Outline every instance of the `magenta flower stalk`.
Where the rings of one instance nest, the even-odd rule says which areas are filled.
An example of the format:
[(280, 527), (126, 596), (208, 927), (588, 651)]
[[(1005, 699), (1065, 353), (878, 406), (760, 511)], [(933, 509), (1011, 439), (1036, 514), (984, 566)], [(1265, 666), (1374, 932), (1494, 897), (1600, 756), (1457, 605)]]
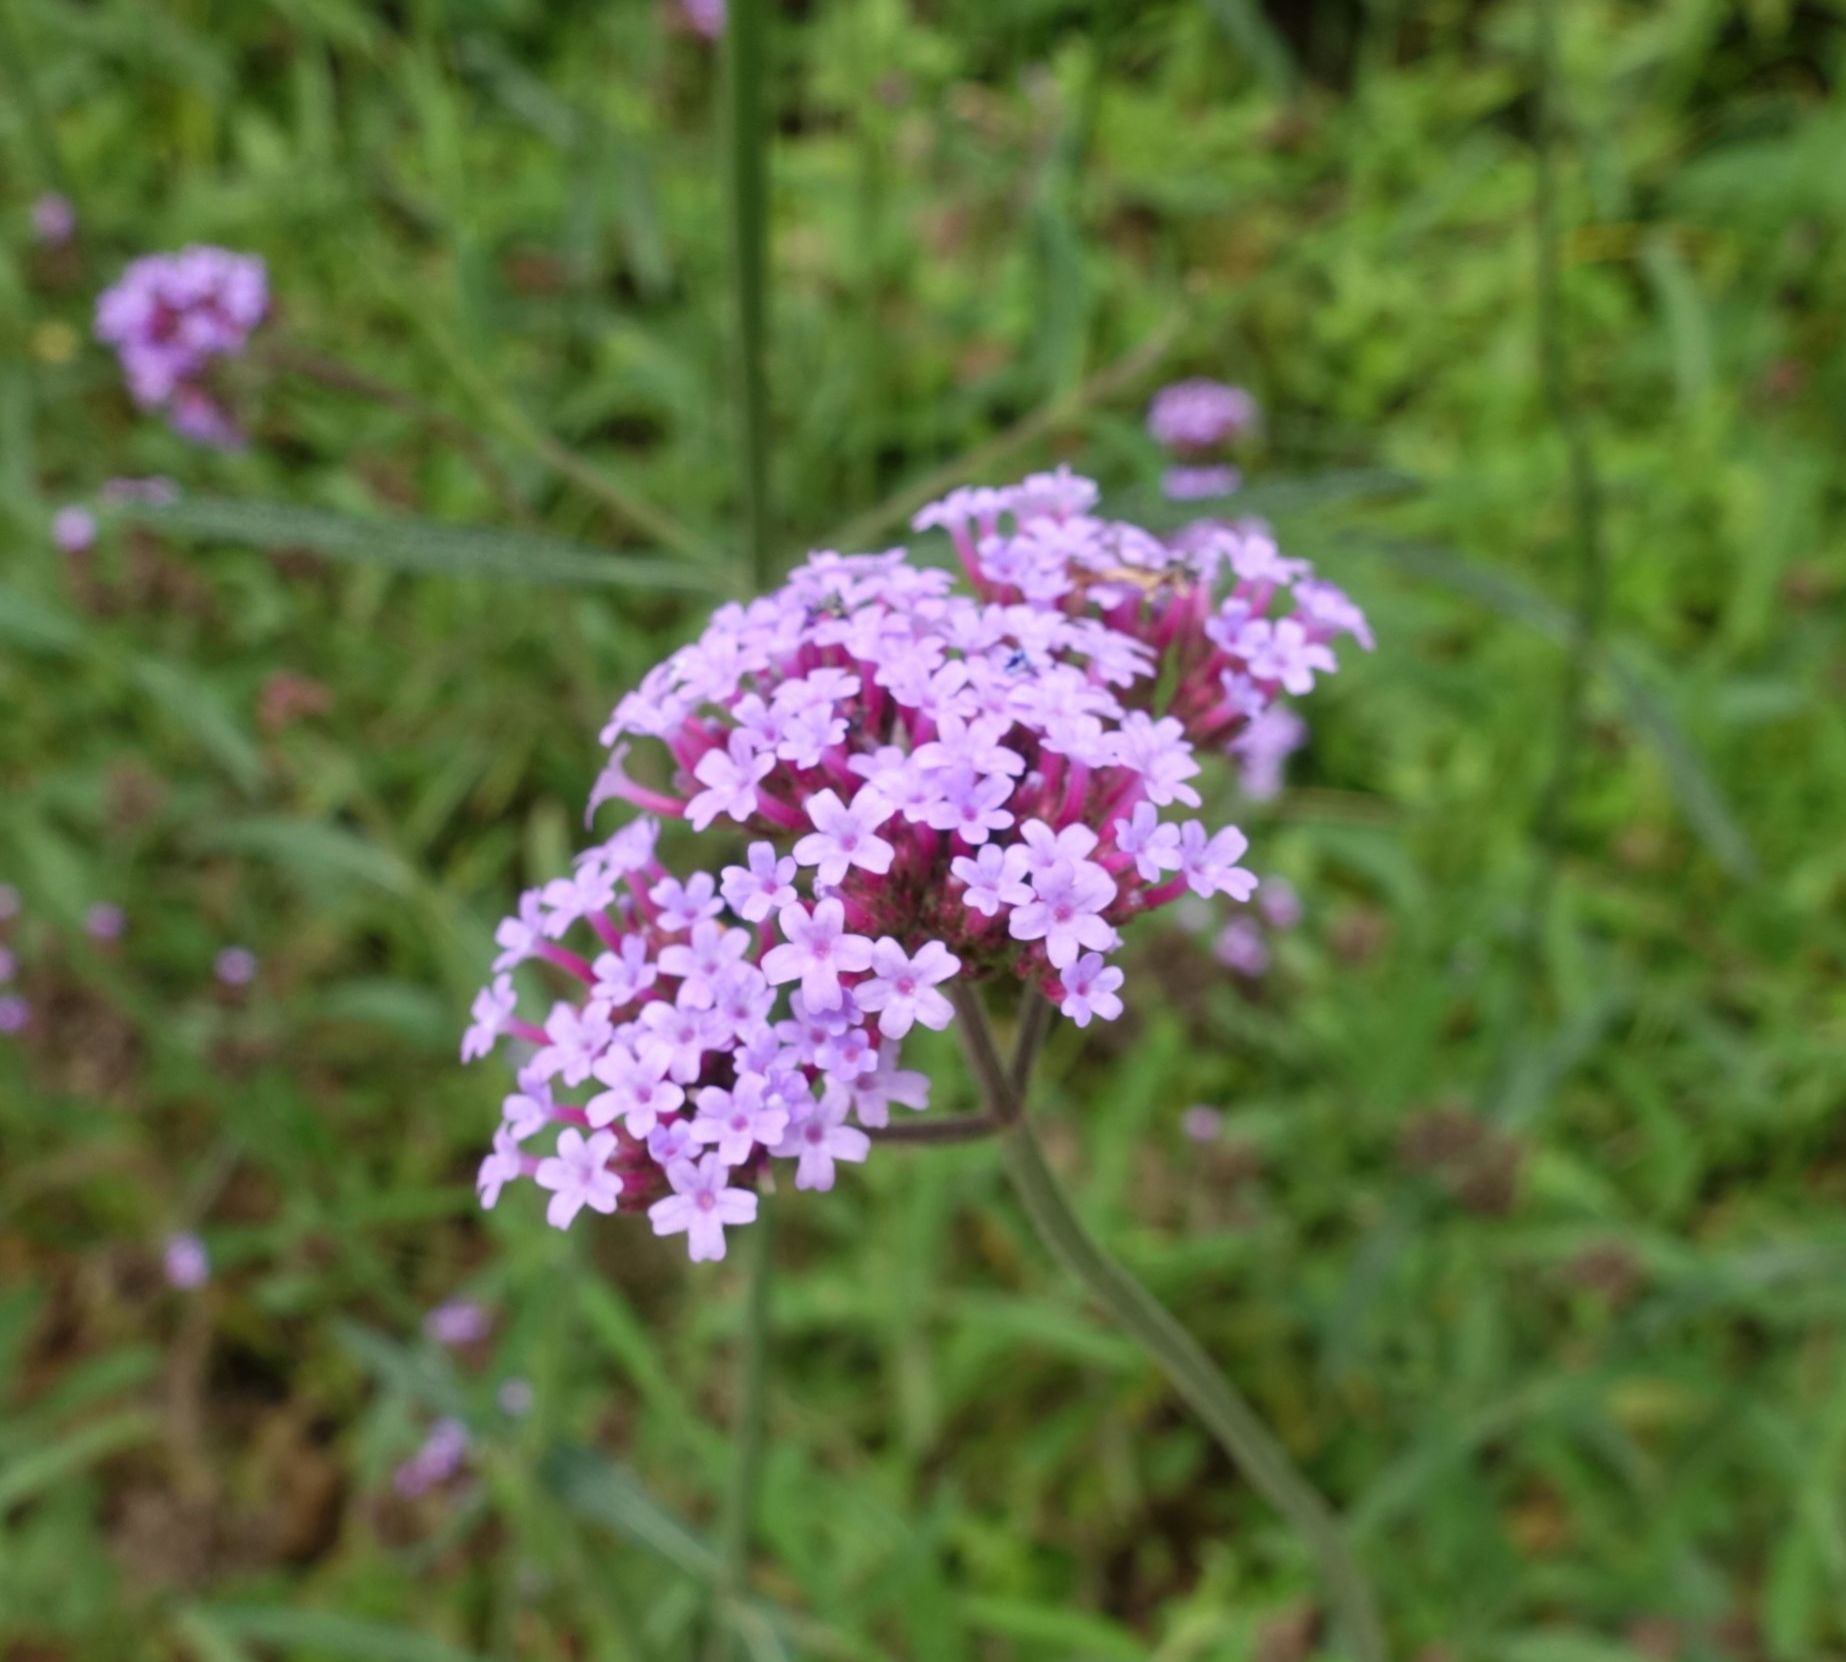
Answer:
[(96, 338), (115, 349), (132, 397), (141, 408), (162, 410), (175, 430), (193, 441), (226, 449), (241, 444), (241, 435), (212, 378), (217, 365), (242, 354), (253, 331), (269, 316), (270, 304), (266, 266), (260, 257), (207, 246), (192, 246), (176, 253), (145, 255), (130, 263), (116, 283), (99, 297), (95, 317)]
[[(636, 816), (578, 856), (573, 872), (530, 890), (495, 932), (500, 951), (461, 1044), (466, 1061), (514, 1046), (518, 1071), (478, 1179), (484, 1206), (524, 1181), (546, 1190), (549, 1222), (567, 1228), (586, 1212), (645, 1214), (656, 1234), (682, 1236), (694, 1261), (723, 1259), (730, 1233), (756, 1220), (758, 1188), (785, 1161), (798, 1188), (826, 1191), (878, 1141), (1000, 1132), (1015, 1185), (1047, 1240), (1144, 1343), (1235, 1456), (1317, 1548), (1362, 1658), (1376, 1658), (1370, 1602), (1329, 1513), (1195, 1344), (1086, 1237), (1038, 1154), (1022, 1110), (1033, 1057), (1055, 1012), (1077, 1027), (1122, 1016), (1128, 987), (1120, 949), (1141, 918), (1188, 897), (1247, 903), (1258, 889), (1240, 829), (1199, 819), (1205, 756), (1230, 752), (1258, 719), (1334, 670), (1341, 638), (1368, 640), (1359, 610), (1256, 524), (1196, 526), (1174, 541), (1099, 515), (1096, 485), (1061, 468), (1002, 489), (964, 488), (921, 511), (915, 528), (944, 534), (963, 578), (905, 555), (816, 553), (771, 595), (720, 608), (699, 638), (673, 654), (618, 703), (601, 737), (611, 753), (589, 803), (627, 802)], [(904, 1061), (912, 1033), (953, 1027), (965, 1046), (987, 1111), (972, 1125), (928, 1116), (928, 1080)], [(1010, 1068), (999, 1061), (981, 991), (994, 983), (1022, 991), (1020, 1050)]]

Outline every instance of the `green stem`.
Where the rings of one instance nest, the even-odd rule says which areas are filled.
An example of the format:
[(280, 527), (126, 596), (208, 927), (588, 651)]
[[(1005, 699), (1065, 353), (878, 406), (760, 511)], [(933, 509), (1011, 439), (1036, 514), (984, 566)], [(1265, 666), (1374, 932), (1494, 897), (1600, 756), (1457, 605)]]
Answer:
[(768, 16), (766, 0), (730, 0), (725, 31), (724, 64), (728, 206), (730, 211), (730, 273), (736, 332), (734, 351), (744, 542), (753, 587), (764, 588), (773, 576), (768, 461), (769, 424), (766, 349), (768, 329), (768, 135), (765, 117)]
[(1003, 1164), (1016, 1193), (1045, 1245), (1159, 1368), (1252, 1485), (1287, 1519), (1313, 1553), (1330, 1603), (1358, 1662), (1385, 1662), (1388, 1652), (1375, 1600), (1336, 1514), (1300, 1473), (1277, 1438), (1187, 1330), (1124, 1266), (1109, 1255), (1081, 1221), (1047, 1162), (1023, 1107), (1031, 1055), (1043, 1033), (1029, 1006), (1012, 1070), (1002, 1073), (987, 1064), (995, 1049), (979, 1002), (963, 1000), (958, 1026), (990, 1113), (1006, 1123), (1000, 1137)]
[(758, 1221), (742, 1234), (748, 1284), (739, 1359), (739, 1396), (734, 1434), (733, 1467), (722, 1519), (720, 1580), (721, 1614), (713, 1629), (709, 1655), (715, 1659), (730, 1654), (736, 1625), (721, 1613), (741, 1607), (749, 1595), (749, 1567), (765, 1438), (767, 1360), (774, 1261), (773, 1246), (774, 1209), (768, 1194), (760, 1196)]

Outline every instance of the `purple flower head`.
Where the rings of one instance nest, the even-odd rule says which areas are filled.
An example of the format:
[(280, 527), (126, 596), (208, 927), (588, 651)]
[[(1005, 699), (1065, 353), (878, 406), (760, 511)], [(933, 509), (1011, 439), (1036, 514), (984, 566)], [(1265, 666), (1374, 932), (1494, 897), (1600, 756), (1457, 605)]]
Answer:
[(95, 544), (97, 529), (95, 517), (88, 509), (77, 505), (66, 505), (54, 514), (52, 522), (52, 539), (58, 549), (69, 556), (86, 552)]
[(96, 338), (116, 350), (132, 398), (143, 408), (164, 410), (177, 431), (211, 444), (236, 443), (236, 431), (208, 381), (217, 362), (241, 355), (252, 332), (266, 319), (270, 307), (266, 267), (259, 257), (207, 246), (192, 246), (176, 253), (147, 255), (136, 259), (98, 300), (95, 319)]
[(243, 946), (228, 946), (219, 951), (214, 961), (214, 972), (217, 980), (224, 986), (230, 988), (245, 988), (254, 981), (258, 970), (258, 962), (254, 953)]
[[(1250, 766), (1288, 686), (1326, 674), (1357, 612), (1255, 523), (1198, 525), (1171, 539), (1102, 516), (1095, 486), (1064, 469), (1005, 488), (960, 491), (917, 516), (952, 543), (964, 581), (904, 555), (816, 553), (771, 595), (718, 607), (705, 630), (622, 696), (602, 734), (611, 756), (591, 795), (640, 810), (564, 875), (527, 893), (495, 934), (494, 978), (477, 1001), (463, 1047), (475, 1059), (511, 1040), (525, 1062), (477, 1179), (484, 1206), (523, 1181), (549, 1191), (548, 1217), (562, 1228), (589, 1211), (647, 1212), (658, 1234), (683, 1235), (695, 1260), (722, 1256), (726, 1229), (751, 1221), (757, 1187), (790, 1161), (796, 1188), (822, 1190), (871, 1152), (867, 1133), (928, 1104), (928, 1079), (903, 1061), (916, 1030), (952, 1026), (959, 987), (1000, 980), (1049, 999), (1075, 1027), (1124, 1015), (1128, 972), (1116, 949), (1146, 912), (1254, 894), (1241, 831), (1203, 818), (1212, 752)], [(672, 820), (674, 858), (666, 863), (659, 827)]]
[(404, 1499), (416, 1499), (446, 1484), (460, 1472), (469, 1452), (470, 1439), (464, 1424), (453, 1418), (443, 1418), (435, 1423), (415, 1453), (398, 1467), (394, 1475), (394, 1488)]
[(716, 40), (723, 34), (727, 17), (727, 0), (676, 0), (676, 16), (680, 27), (707, 40)]
[(1199, 501), (1228, 496), (1240, 487), (1242, 476), (1237, 468), (1227, 465), (1181, 466), (1167, 469), (1162, 476), (1162, 493), (1171, 501)]
[(100, 902), (91, 906), (85, 915), (84, 930), (93, 940), (104, 943), (114, 942), (120, 939), (126, 928), (126, 918), (122, 908), (114, 903)]
[(453, 1347), (461, 1347), (479, 1343), (492, 1331), (492, 1315), (483, 1305), (471, 1300), (451, 1300), (432, 1308), (424, 1318), (423, 1327), (426, 1334), (438, 1344)]
[(68, 197), (56, 191), (43, 193), (33, 202), (31, 213), (33, 233), (39, 244), (49, 248), (60, 248), (69, 243), (75, 235), (77, 220), (75, 209)]
[(168, 1285), (176, 1290), (189, 1291), (202, 1287), (210, 1280), (210, 1263), (206, 1248), (197, 1235), (189, 1233), (175, 1233), (167, 1238), (163, 1248), (163, 1272)]
[(1270, 963), (1270, 950), (1259, 923), (1253, 918), (1239, 916), (1226, 923), (1214, 943), (1213, 952), (1220, 962), (1237, 974), (1248, 979), (1257, 979), (1266, 974)]
[(1147, 425), (1149, 433), (1159, 444), (1183, 452), (1205, 451), (1235, 439), (1255, 425), (1258, 411), (1254, 398), (1244, 390), (1202, 377), (1171, 384), (1157, 392), (1148, 410)]
[(15, 994), (0, 995), (0, 1036), (15, 1036), (23, 1032), (31, 1021), (31, 1007), (27, 1000)]
[(1205, 1144), (1217, 1141), (1223, 1134), (1223, 1115), (1220, 1110), (1206, 1105), (1193, 1105), (1185, 1110), (1181, 1117), (1181, 1128), (1184, 1135), (1194, 1143)]

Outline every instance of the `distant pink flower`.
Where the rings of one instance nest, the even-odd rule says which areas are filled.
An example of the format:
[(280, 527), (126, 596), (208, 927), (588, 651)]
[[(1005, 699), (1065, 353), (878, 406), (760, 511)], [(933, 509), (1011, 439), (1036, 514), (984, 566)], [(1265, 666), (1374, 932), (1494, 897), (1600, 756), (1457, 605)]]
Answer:
[(1238, 489), (1242, 476), (1237, 468), (1227, 465), (1175, 467), (1167, 470), (1162, 474), (1162, 493), (1171, 501), (1195, 501), (1228, 496)]
[(25, 998), (15, 995), (0, 995), (0, 1036), (13, 1036), (23, 1032), (30, 1023), (31, 1007)]
[(1223, 1115), (1218, 1109), (1205, 1105), (1195, 1105), (1186, 1109), (1181, 1117), (1181, 1128), (1186, 1137), (1193, 1142), (1202, 1144), (1216, 1141), (1223, 1133)]
[(1172, 384), (1157, 392), (1148, 410), (1147, 427), (1156, 441), (1171, 448), (1187, 452), (1210, 449), (1236, 437), (1256, 424), (1257, 408), (1254, 398), (1246, 390), (1201, 377)]
[(1259, 924), (1252, 918), (1239, 916), (1226, 923), (1216, 939), (1213, 950), (1219, 961), (1239, 975), (1251, 979), (1259, 978), (1267, 972), (1270, 962), (1270, 951)]
[(212, 444), (236, 443), (237, 432), (207, 379), (217, 362), (241, 354), (252, 332), (269, 316), (267, 270), (261, 258), (206, 246), (193, 246), (172, 254), (151, 254), (135, 259), (96, 303), (96, 337), (116, 350), (132, 397), (140, 407), (165, 410), (174, 426), (185, 435)]
[(77, 220), (75, 209), (67, 196), (55, 191), (42, 194), (33, 202), (31, 214), (34, 236), (45, 247), (58, 248), (69, 243), (75, 235)]
[(68, 505), (57, 510), (52, 521), (52, 539), (57, 548), (65, 554), (74, 555), (88, 551), (95, 544), (97, 528), (95, 517), (88, 509), (75, 505)]
[(219, 951), (214, 961), (214, 972), (218, 981), (226, 987), (241, 988), (249, 986), (257, 976), (258, 964), (255, 954), (243, 946), (227, 946)]
[(17, 971), (17, 958), (11, 949), (0, 944), (0, 986), (14, 981)]
[(475, 1344), (486, 1338), (492, 1329), (492, 1316), (485, 1306), (472, 1300), (450, 1300), (435, 1307), (426, 1314), (423, 1324), (425, 1333), (437, 1343), (453, 1348)]
[(99, 942), (113, 942), (120, 939), (126, 927), (125, 914), (120, 906), (107, 902), (100, 902), (91, 906), (85, 916), (84, 929), (91, 938)]
[(443, 1418), (436, 1422), (416, 1452), (398, 1467), (394, 1475), (394, 1485), (399, 1495), (406, 1499), (416, 1499), (448, 1482), (459, 1473), (469, 1453), (470, 1439), (464, 1424), (453, 1418)]
[(206, 1284), (210, 1277), (210, 1263), (206, 1248), (197, 1235), (189, 1233), (176, 1233), (167, 1238), (163, 1251), (163, 1267), (165, 1278), (170, 1286), (178, 1290), (194, 1290)]

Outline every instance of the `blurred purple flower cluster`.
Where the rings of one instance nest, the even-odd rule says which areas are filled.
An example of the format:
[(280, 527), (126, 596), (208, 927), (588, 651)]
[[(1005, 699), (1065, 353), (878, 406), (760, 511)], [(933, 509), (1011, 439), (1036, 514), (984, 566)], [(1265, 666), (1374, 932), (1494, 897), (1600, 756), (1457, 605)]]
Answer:
[(1175, 454), (1176, 460), (1163, 477), (1163, 492), (1174, 501), (1197, 501), (1230, 495), (1240, 486), (1241, 474), (1220, 455), (1256, 425), (1259, 411), (1253, 396), (1243, 389), (1205, 378), (1195, 378), (1167, 385), (1152, 399), (1147, 418), (1148, 433), (1160, 444)]
[[(1186, 896), (1251, 898), (1242, 832), (1173, 813), (1199, 807), (1200, 748), (1233, 749), (1282, 694), (1303, 694), (1335, 667), (1334, 640), (1367, 633), (1358, 608), (1255, 525), (1196, 526), (1174, 541), (1098, 515), (1095, 485), (1061, 469), (1003, 489), (961, 489), (917, 515), (916, 529), (946, 531), (971, 591), (897, 550), (871, 555), (815, 554), (773, 595), (720, 609), (700, 639), (672, 655), (620, 702), (602, 737), (612, 752), (590, 806), (620, 797), (644, 813), (577, 859), (575, 872), (530, 891), (499, 929), (495, 979), (477, 998), (461, 1054), (476, 1060), (508, 1037), (530, 1047), (479, 1178), (485, 1206), (519, 1178), (550, 1191), (549, 1221), (565, 1228), (583, 1211), (646, 1206), (657, 1234), (685, 1233), (694, 1260), (723, 1257), (726, 1229), (755, 1217), (754, 1181), (769, 1160), (794, 1161), (797, 1188), (830, 1189), (838, 1161), (861, 1162), (893, 1106), (924, 1108), (927, 1080), (902, 1066), (900, 1047), (912, 1029), (948, 1027), (960, 988), (994, 979), (1038, 989), (1077, 1025), (1121, 1015), (1124, 971), (1110, 960), (1131, 920)], [(665, 819), (683, 820), (709, 852), (682, 878), (661, 862), (658, 846)], [(523, 1016), (513, 975), (530, 964), (572, 991)], [(664, 750), (667, 766), (648, 781), (629, 772), (635, 740)]]
[(95, 320), (96, 337), (116, 350), (132, 397), (143, 408), (162, 409), (177, 432), (200, 443), (231, 448), (242, 442), (240, 433), (213, 382), (214, 368), (223, 360), (241, 355), (252, 333), (270, 313), (266, 266), (260, 257), (208, 246), (192, 246), (175, 253), (145, 255), (131, 262), (117, 282), (98, 299)]

